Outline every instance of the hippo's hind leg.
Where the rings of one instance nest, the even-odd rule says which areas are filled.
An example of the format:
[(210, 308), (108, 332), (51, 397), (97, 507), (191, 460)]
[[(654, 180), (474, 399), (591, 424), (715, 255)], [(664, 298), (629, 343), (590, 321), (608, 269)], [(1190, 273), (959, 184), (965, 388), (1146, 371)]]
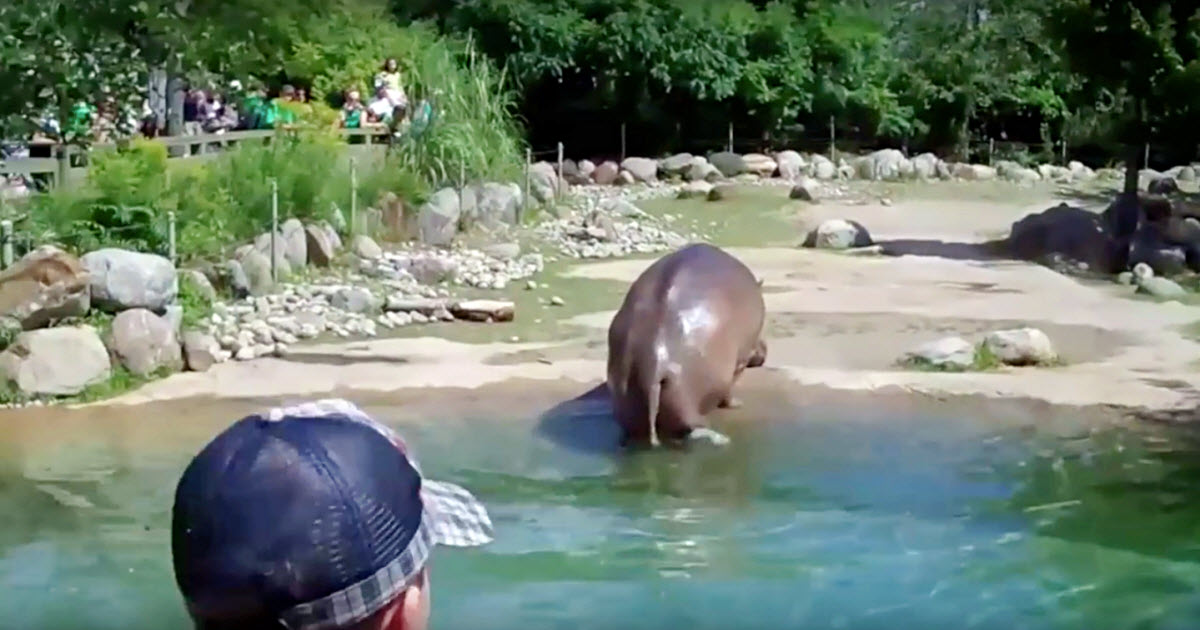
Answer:
[(696, 443), (703, 442), (718, 446), (728, 444), (730, 440), (723, 434), (704, 425), (700, 405), (701, 401), (691, 391), (668, 380), (663, 388), (662, 409), (660, 413), (660, 434), (678, 442)]

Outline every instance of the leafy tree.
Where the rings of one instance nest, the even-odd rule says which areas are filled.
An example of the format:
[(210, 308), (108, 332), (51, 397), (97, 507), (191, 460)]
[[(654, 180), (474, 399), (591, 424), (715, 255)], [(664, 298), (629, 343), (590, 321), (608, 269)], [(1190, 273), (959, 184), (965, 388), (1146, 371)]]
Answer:
[(1169, 123), (1173, 115), (1187, 114), (1200, 82), (1200, 32), (1197, 28), (1199, 3), (1192, 0), (1061, 0), (1054, 9), (1052, 23), (1054, 31), (1064, 42), (1069, 63), (1093, 98), (1112, 103), (1117, 123), (1115, 130), (1118, 141), (1125, 145), (1124, 158), (1126, 170), (1125, 192), (1136, 192), (1141, 149), (1156, 124)]

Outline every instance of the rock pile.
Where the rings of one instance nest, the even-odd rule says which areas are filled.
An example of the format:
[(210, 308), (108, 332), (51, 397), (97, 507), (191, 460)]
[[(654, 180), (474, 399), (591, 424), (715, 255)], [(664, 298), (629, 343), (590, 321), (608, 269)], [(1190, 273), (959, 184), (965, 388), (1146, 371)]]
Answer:
[(687, 243), (689, 238), (660, 225), (652, 218), (628, 201), (599, 202), (591, 199), (586, 212), (575, 212), (564, 218), (548, 221), (538, 226), (536, 232), (539, 236), (556, 244), (563, 255), (574, 258), (606, 258), (641, 253), (651, 253), (677, 248)]

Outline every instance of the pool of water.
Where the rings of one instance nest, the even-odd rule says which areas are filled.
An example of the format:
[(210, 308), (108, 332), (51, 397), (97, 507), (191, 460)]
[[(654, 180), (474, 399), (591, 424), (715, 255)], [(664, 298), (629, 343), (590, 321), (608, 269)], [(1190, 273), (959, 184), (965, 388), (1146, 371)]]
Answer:
[[(1189, 435), (1163, 429), (1050, 418), (1019, 409), (969, 416), (958, 406), (802, 403), (791, 399), (760, 404), (747, 396), (747, 406), (713, 420), (735, 440), (727, 450), (617, 454), (607, 448), (600, 400), (575, 402), (544, 418), (529, 409), (497, 415), (478, 401), (450, 414), (448, 405), (409, 408), (373, 401), (367, 408), (400, 428), (417, 450), (427, 474), (468, 486), (490, 506), (497, 542), (481, 550), (439, 550), (433, 567), (434, 629), (534, 628), (771, 628), (1194, 629), (1200, 610), (1200, 451)], [(0, 440), (0, 628), (187, 628), (169, 564), (169, 511), (175, 480), (193, 451), (249, 406), (190, 404), (139, 409), (14, 415)], [(591, 423), (591, 449), (563, 441), (562, 430)]]

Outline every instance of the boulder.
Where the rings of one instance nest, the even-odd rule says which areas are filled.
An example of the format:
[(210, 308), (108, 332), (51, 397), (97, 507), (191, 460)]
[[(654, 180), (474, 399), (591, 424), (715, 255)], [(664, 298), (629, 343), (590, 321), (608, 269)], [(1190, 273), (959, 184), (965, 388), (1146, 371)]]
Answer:
[(181, 342), (182, 352), (187, 369), (197, 372), (204, 372), (220, 361), (222, 349), (220, 345), (214, 337), (202, 331), (190, 330), (183, 332)]
[(691, 166), (694, 158), (697, 157), (689, 153), (679, 153), (660, 160), (658, 164), (658, 168), (665, 176), (681, 176), (687, 172)]
[(913, 176), (918, 179), (923, 180), (929, 180), (939, 177), (938, 170), (938, 166), (941, 161), (935, 154), (926, 152), (915, 156), (911, 161), (913, 169)]
[[(580, 161), (578, 164), (579, 176), (584, 179), (591, 180), (597, 168), (593, 162), (585, 159)], [(584, 184), (588, 182), (580, 182)]]
[(707, 200), (711, 202), (724, 200), (728, 198), (733, 194), (734, 186), (726, 184), (720, 184), (712, 187), (707, 196)]
[(1141, 198), (1135, 193), (1130, 194), (1120, 193), (1117, 197), (1100, 215), (1103, 225), (1114, 238), (1121, 239), (1126, 239), (1132, 236), (1139, 224), (1141, 212)]
[(699, 158), (692, 163), (685, 175), (685, 179), (689, 181), (703, 181), (711, 183), (718, 181), (724, 178), (721, 172), (713, 165), (702, 158)]
[(565, 182), (572, 185), (584, 185), (590, 183), (587, 177), (582, 175), (577, 163), (573, 160), (569, 159), (564, 159), (562, 166), (562, 177)]
[(90, 278), (87, 270), (80, 260), (56, 247), (47, 245), (29, 252), (7, 269), (0, 273), (0, 317), (14, 320), (27, 330), (44, 327), (57, 320), (85, 315), (90, 307)]
[(494, 228), (504, 225), (515, 225), (519, 218), (523, 195), (519, 186), (514, 183), (485, 183), (468, 189), (474, 189), (477, 200), (472, 213), (466, 218), (472, 223)]
[(904, 355), (902, 362), (913, 365), (928, 366), (951, 370), (966, 370), (973, 366), (975, 361), (975, 346), (960, 337), (948, 337), (924, 343), (909, 351)]
[(837, 175), (837, 168), (829, 158), (819, 154), (815, 154), (812, 158), (813, 170), (813, 175), (820, 180), (833, 180)]
[(677, 196), (679, 199), (704, 198), (711, 192), (714, 185), (705, 181), (702, 180), (689, 182), (681, 187)]
[(1068, 168), (1050, 164), (1042, 164), (1036, 169), (1042, 180), (1057, 182), (1067, 182), (1071, 180), (1072, 176), (1071, 172)]
[(611, 185), (615, 183), (621, 168), (614, 162), (610, 161), (606, 161), (597, 166), (592, 175), (593, 181), (599, 185)]
[(734, 177), (741, 174), (749, 172), (749, 168), (744, 158), (740, 155), (726, 151), (710, 154), (707, 159), (724, 177)]
[(619, 173), (615, 183), (618, 185), (626, 186), (634, 184), (637, 181), (633, 174), (626, 170), (622, 169)]
[(1179, 192), (1179, 188), (1176, 180), (1172, 177), (1167, 176), (1154, 179), (1147, 185), (1147, 193), (1158, 195), (1168, 195)]
[(645, 217), (647, 213), (626, 199), (618, 198), (602, 202), (601, 207), (612, 215), (625, 218), (638, 218)]
[(162, 256), (112, 248), (107, 248), (85, 254), (80, 260), (90, 275), (91, 303), (93, 307), (112, 312), (135, 308), (144, 308), (160, 313), (166, 305), (175, 301), (178, 291), (178, 283), (176, 269), (170, 260)]
[(375, 260), (383, 257), (383, 251), (377, 243), (367, 235), (361, 234), (354, 236), (352, 244), (354, 254), (362, 259), (371, 260)]
[(1142, 294), (1161, 299), (1176, 299), (1181, 298), (1187, 295), (1187, 291), (1177, 283), (1167, 278), (1155, 277), (1149, 277), (1136, 282), (1137, 286), (1136, 292)]
[(804, 243), (804, 247), (813, 247), (821, 249), (844, 249), (866, 247), (873, 243), (869, 233), (865, 227), (855, 221), (840, 219), (831, 219), (823, 222), (808, 234)]
[(530, 188), (530, 195), (540, 203), (547, 203), (555, 199), (556, 192), (559, 186), (559, 181), (555, 166), (545, 161), (540, 161), (529, 166)]
[(170, 322), (146, 309), (136, 308), (123, 311), (113, 319), (110, 333), (109, 346), (116, 358), (132, 373), (139, 376), (147, 376), (160, 370), (180, 371), (183, 366), (182, 350), (174, 329)]
[[(420, 241), (428, 245), (445, 246), (450, 244), (457, 232), (460, 219), (460, 200), (457, 190), (448, 187), (439, 190), (429, 197), (427, 202), (420, 207), (418, 214), (418, 229)], [(356, 249), (356, 254), (366, 257), (359, 253)]]
[(837, 178), (840, 180), (852, 180), (858, 176), (857, 166), (844, 162), (837, 167)]
[(348, 287), (335, 292), (331, 298), (330, 303), (333, 308), (350, 313), (363, 314), (370, 312), (376, 309), (378, 305), (373, 294), (367, 289), (359, 287)]
[(423, 255), (412, 258), (409, 263), (408, 271), (420, 284), (432, 285), (452, 280), (457, 273), (458, 267), (457, 262), (452, 258), (434, 255)]
[(637, 181), (645, 183), (653, 183), (657, 181), (657, 177), (658, 165), (654, 160), (640, 157), (629, 157), (622, 161), (620, 165), (623, 170), (632, 174)]
[(1067, 168), (1070, 172), (1073, 179), (1080, 181), (1087, 181), (1095, 178), (1096, 174), (1091, 168), (1078, 161), (1070, 161)]
[(247, 294), (253, 296), (261, 296), (271, 293), (274, 289), (275, 284), (271, 275), (270, 260), (260, 251), (252, 249), (244, 252), (238, 261), (247, 281)]
[(795, 200), (801, 200), (811, 202), (815, 202), (816, 198), (814, 193), (818, 184), (815, 181), (804, 178), (793, 186), (789, 194), (789, 198)]
[(749, 172), (765, 178), (773, 176), (776, 172), (778, 168), (777, 162), (767, 155), (756, 153), (751, 153), (741, 156)]
[(1117, 273), (1125, 267), (1125, 261), (1119, 243), (1109, 235), (1100, 216), (1086, 210), (1061, 203), (1040, 213), (1030, 214), (1013, 224), (1006, 245), (1010, 254), (1019, 259), (1048, 264), (1059, 258), (1086, 264), (1089, 269), (1102, 273)]
[[(412, 214), (404, 200), (392, 192), (385, 192), (380, 198), (377, 204), (381, 212), (381, 221), (383, 229), (382, 235), (386, 240), (395, 241), (405, 240), (413, 236), (411, 221)], [(310, 264), (313, 258), (310, 254)], [(310, 247), (313, 239), (309, 240)]]
[(893, 181), (900, 180), (906, 173), (915, 172), (914, 168), (901, 151), (894, 149), (882, 149), (858, 159), (855, 169), (858, 176), (868, 180)]
[(1003, 364), (1015, 366), (1047, 365), (1056, 361), (1058, 357), (1048, 336), (1042, 330), (1026, 327), (1017, 329), (995, 331), (988, 334), (983, 342), (986, 349)]
[(774, 158), (777, 164), (780, 177), (789, 180), (795, 180), (806, 174), (806, 169), (807, 165), (803, 157), (798, 152), (790, 150), (785, 150), (775, 154)]
[(983, 181), (994, 180), (997, 176), (996, 169), (985, 165), (973, 164), (956, 163), (950, 166), (951, 175), (956, 178), (971, 181)]
[[(281, 232), (276, 234), (276, 238), (274, 246), (275, 254), (274, 259), (277, 269), (278, 277), (283, 278), (292, 273), (292, 266), (286, 254), (285, 247), (285, 243)], [(272, 248), (270, 231), (259, 235), (255, 240), (253, 244), (246, 249), (255, 249), (270, 260)]]
[[(237, 260), (229, 260), (221, 267), (220, 272), (221, 283), (230, 294), (236, 299), (242, 299), (252, 294), (251, 285), (249, 277), (241, 263)], [(269, 272), (268, 268), (267, 282), (270, 282)]]
[(89, 326), (75, 327), (58, 327), (27, 331), (17, 335), (13, 342), (0, 356), (0, 373), (21, 392), (27, 395), (65, 396), (78, 394), (88, 387), (104, 382), (111, 376), (111, 364), (108, 352), (95, 329)]
[(514, 320), (515, 310), (514, 303), (509, 301), (479, 299), (481, 300), (468, 300), (455, 303), (449, 306), (449, 310), (456, 319), (480, 322), (506, 322)]
[(1187, 182), (1194, 182), (1197, 178), (1196, 172), (1194, 167), (1189, 165), (1181, 168), (1179, 172), (1175, 177), (1176, 181)]
[(326, 267), (330, 265), (335, 255), (333, 245), (329, 240), (326, 231), (315, 225), (305, 226), (306, 252), (308, 259), (308, 263), (314, 266)]
[(181, 292), (187, 287), (189, 291), (210, 303), (216, 300), (217, 294), (215, 289), (212, 284), (204, 273), (195, 269), (184, 269), (178, 271)]
[(308, 260), (307, 247), (307, 238), (303, 224), (298, 219), (292, 218), (285, 221), (279, 228), (283, 239), (284, 254), (292, 268), (300, 268), (306, 265)]

